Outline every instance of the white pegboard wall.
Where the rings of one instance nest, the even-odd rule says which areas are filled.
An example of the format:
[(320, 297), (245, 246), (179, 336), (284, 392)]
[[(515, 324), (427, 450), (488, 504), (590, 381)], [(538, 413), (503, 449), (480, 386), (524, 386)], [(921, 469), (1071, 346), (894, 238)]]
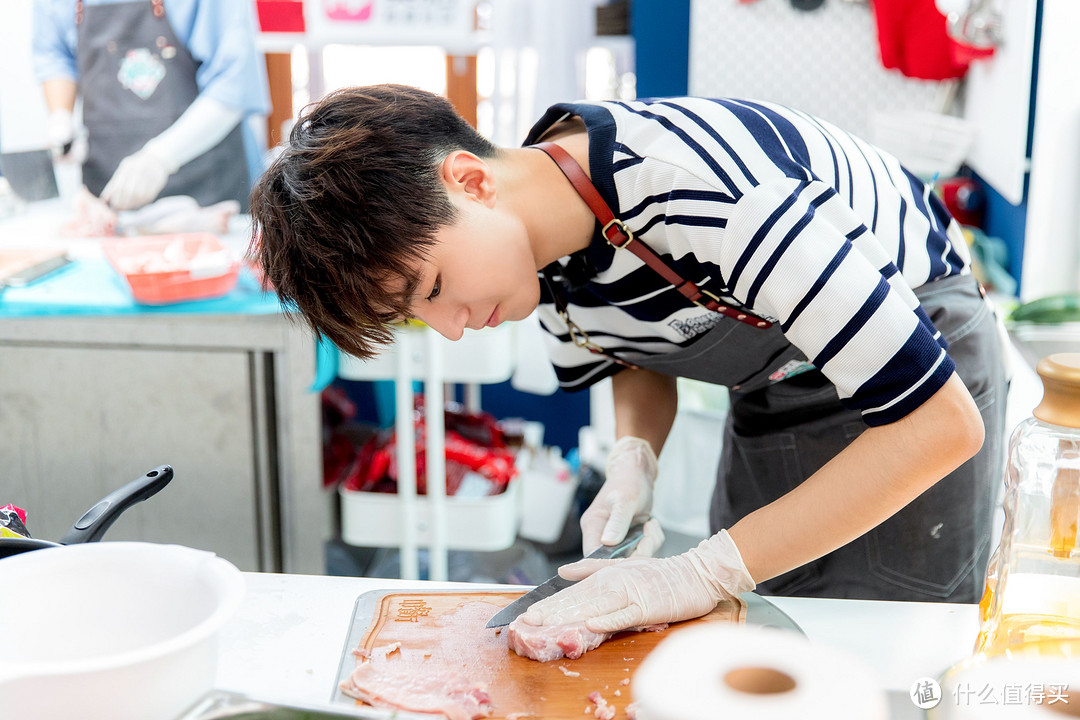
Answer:
[(897, 70), (886, 70), (881, 64), (873, 13), (870, 5), (842, 0), (828, 0), (815, 11), (795, 10), (787, 0), (757, 0), (746, 4), (735, 0), (693, 0), (691, 6), (689, 88), (691, 95), (765, 100), (780, 103), (818, 116), (871, 141), (871, 115), (876, 111), (940, 111), (941, 82), (906, 78)]

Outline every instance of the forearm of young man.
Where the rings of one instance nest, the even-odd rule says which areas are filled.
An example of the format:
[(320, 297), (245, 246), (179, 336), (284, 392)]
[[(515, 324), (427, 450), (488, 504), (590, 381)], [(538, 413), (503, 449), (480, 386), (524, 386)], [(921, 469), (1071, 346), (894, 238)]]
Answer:
[(873, 529), (978, 452), (983, 442), (983, 426), (978, 409), (960, 378), (955, 374), (924, 404), (904, 418), (887, 425), (868, 428), (855, 441), (792, 491), (741, 519), (729, 530), (753, 579), (759, 583), (812, 561)]
[(648, 442), (658, 457), (676, 417), (678, 399), (676, 378), (644, 369), (625, 369), (615, 375), (612, 379), (616, 433), (617, 438), (628, 436), (638, 437)]
[[(849, 446), (788, 494), (743, 518), (729, 530), (753, 579), (759, 583), (816, 559), (876, 527), (976, 453), (984, 440), (980, 414), (962, 381), (954, 374), (939, 391), (907, 417), (887, 425), (868, 428)], [(646, 370), (624, 370), (612, 378), (617, 436), (631, 435), (647, 440), (659, 456), (677, 411), (676, 379)]]

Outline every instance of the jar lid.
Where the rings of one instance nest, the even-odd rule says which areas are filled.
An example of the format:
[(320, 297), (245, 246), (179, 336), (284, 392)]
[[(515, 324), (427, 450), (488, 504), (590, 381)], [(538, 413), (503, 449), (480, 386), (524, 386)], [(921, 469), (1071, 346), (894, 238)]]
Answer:
[(1080, 353), (1056, 353), (1043, 358), (1037, 365), (1036, 370), (1042, 379), (1044, 390), (1043, 398), (1033, 413), (1036, 418), (1048, 423), (1065, 427), (1080, 428)]

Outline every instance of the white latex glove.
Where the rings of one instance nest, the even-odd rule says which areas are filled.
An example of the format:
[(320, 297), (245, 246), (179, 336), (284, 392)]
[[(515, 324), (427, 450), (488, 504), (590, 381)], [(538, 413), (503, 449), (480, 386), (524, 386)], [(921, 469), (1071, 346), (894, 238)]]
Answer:
[(131, 210), (141, 207), (154, 200), (165, 186), (170, 175), (176, 171), (176, 165), (155, 150), (152, 144), (148, 143), (142, 149), (123, 159), (115, 172), (102, 191), (100, 198), (115, 210)]
[[(240, 110), (230, 108), (211, 98), (200, 94), (171, 126), (150, 141), (139, 151), (124, 159), (101, 194), (116, 210), (129, 210), (141, 207), (154, 200), (161, 191), (170, 175), (174, 173), (182, 166), (216, 146), (242, 120), (243, 114)], [(130, 167), (124, 168), (130, 159)]]
[(634, 627), (691, 619), (710, 613), (721, 601), (752, 590), (756, 587), (732, 539), (725, 529), (685, 553), (667, 558), (634, 558), (615, 560), (584, 560), (561, 567), (558, 572), (562, 577), (580, 582), (532, 605), (520, 619), (527, 624), (555, 626), (583, 621), (588, 630), (599, 633), (612, 633)]
[[(587, 555), (602, 545), (614, 545), (623, 540), (631, 524), (649, 519), (658, 465), (656, 455), (647, 441), (637, 437), (623, 436), (612, 448), (607, 460), (605, 481), (594, 500), (582, 515), (581, 522), (583, 555)], [(645, 535), (632, 555), (636, 556), (652, 556), (663, 542), (663, 534), (657, 522), (646, 523)]]
[(74, 141), (75, 133), (73, 114), (69, 110), (63, 109), (56, 109), (49, 114), (47, 126), (47, 136), (49, 147), (55, 158), (64, 155), (64, 146)]
[(54, 161), (80, 163), (85, 159), (86, 151), (86, 141), (76, 126), (72, 112), (65, 109), (58, 109), (50, 112), (47, 123), (47, 141)]
[(169, 160), (177, 167), (182, 166), (216, 146), (242, 121), (243, 114), (240, 110), (227, 107), (213, 99), (200, 94), (172, 125), (147, 143), (147, 147), (151, 147), (160, 155)]

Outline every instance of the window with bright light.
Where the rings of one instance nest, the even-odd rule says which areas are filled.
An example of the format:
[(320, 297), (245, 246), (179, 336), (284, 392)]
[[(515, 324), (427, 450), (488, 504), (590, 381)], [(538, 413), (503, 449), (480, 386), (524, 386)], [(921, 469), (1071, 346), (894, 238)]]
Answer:
[(385, 47), (342, 45), (327, 45), (322, 52), (324, 90), (328, 92), (342, 87), (386, 83), (394, 83), (414, 86), (436, 94), (446, 94), (446, 51), (438, 47)]

